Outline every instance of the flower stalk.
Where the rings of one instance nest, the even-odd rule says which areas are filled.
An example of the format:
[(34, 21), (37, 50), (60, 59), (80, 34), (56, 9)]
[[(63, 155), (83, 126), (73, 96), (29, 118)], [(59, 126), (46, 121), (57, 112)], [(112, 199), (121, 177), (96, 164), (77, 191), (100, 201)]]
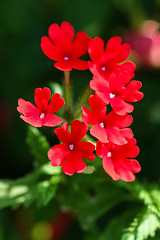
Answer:
[(70, 71), (64, 71), (64, 79), (63, 86), (64, 90), (65, 102), (65, 109), (64, 116), (69, 123), (71, 123), (72, 119), (72, 97), (73, 99), (72, 92), (72, 86), (70, 78)]
[(91, 86), (87, 86), (78, 99), (78, 100), (74, 108), (74, 112), (73, 110), (74, 115), (74, 119), (78, 119), (80, 118), (82, 114), (82, 110), (81, 108), (82, 106), (86, 106), (86, 101), (87, 103), (88, 98), (93, 92), (93, 90), (89, 87)]

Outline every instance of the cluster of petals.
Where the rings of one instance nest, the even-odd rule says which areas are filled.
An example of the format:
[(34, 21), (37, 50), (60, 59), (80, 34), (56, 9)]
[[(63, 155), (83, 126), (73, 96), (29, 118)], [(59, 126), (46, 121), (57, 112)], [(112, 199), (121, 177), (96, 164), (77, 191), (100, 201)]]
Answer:
[[(60, 94), (56, 93), (51, 97), (51, 93), (50, 89), (46, 87), (42, 89), (40, 88), (36, 88), (35, 91), (34, 96), (37, 107), (30, 102), (24, 100), (20, 98), (18, 101), (18, 105), (17, 110), (21, 113), (20, 118), (22, 119), (29, 124), (35, 127), (43, 127), (41, 126), (53, 127), (58, 125), (62, 123), (62, 121), (58, 116), (54, 115), (53, 114), (62, 108), (64, 104), (64, 100), (65, 99), (61, 98)], [(51, 98), (51, 102), (50, 99), (50, 97)]]
[(88, 128), (87, 124), (78, 120), (74, 120), (71, 125), (71, 134), (68, 130), (68, 124), (64, 123), (61, 128), (54, 129), (57, 136), (62, 143), (54, 146), (48, 151), (48, 157), (51, 162), (51, 165), (55, 167), (58, 166), (62, 166), (62, 169), (65, 174), (69, 175), (73, 175), (75, 172), (80, 173), (84, 172), (86, 168), (86, 163), (81, 158), (85, 158), (91, 161), (95, 159), (95, 154), (94, 156), (93, 152), (95, 149), (95, 145), (89, 142), (81, 141), (82, 138), (86, 135)]
[(124, 71), (128, 71), (129, 74), (132, 79), (134, 77), (135, 65), (132, 61), (127, 61), (123, 63), (121, 63), (127, 59), (130, 53), (130, 46), (128, 43), (120, 44), (122, 43), (122, 39), (120, 37), (116, 36), (117, 37), (113, 37), (107, 42), (105, 50), (104, 49), (104, 42), (100, 37), (96, 37), (93, 39), (89, 40), (88, 52), (92, 61), (93, 62), (89, 61), (89, 68), (93, 75), (98, 75), (103, 76), (103, 77), (108, 79), (108, 78), (113, 71), (117, 68), (119, 68)]
[(88, 48), (88, 42), (90, 38), (88, 38), (86, 33), (82, 31), (77, 33), (74, 38), (74, 30), (72, 26), (69, 22), (64, 21), (61, 25), (60, 28), (58, 24), (52, 24), (49, 28), (49, 34), (48, 32), (49, 37), (45, 36), (42, 37), (41, 42), (41, 48), (45, 55), (56, 62), (54, 65), (57, 69), (64, 71), (71, 71), (72, 69), (73, 68), (79, 70), (84, 70), (88, 69), (88, 62), (84, 60), (79, 59), (79, 56), (80, 57), (86, 53)]
[(124, 115), (122, 116), (117, 114), (113, 111), (106, 115), (107, 108), (103, 101), (102, 100), (96, 96), (92, 95), (90, 95), (89, 99), (89, 103), (91, 110), (90, 110), (84, 106), (82, 108), (83, 113), (82, 116), (82, 120), (88, 124), (93, 125), (94, 125), (90, 130), (90, 134), (102, 142), (105, 143), (111, 142), (115, 144), (122, 145), (127, 143), (127, 138), (132, 138), (133, 134), (130, 128), (126, 128), (131, 125), (132, 121), (133, 121), (132, 116), (128, 115)]
[[(85, 70), (89, 68), (94, 77), (90, 82), (90, 87), (95, 91), (95, 95), (90, 95), (89, 100), (90, 109), (82, 105), (82, 122), (78, 120), (74, 120), (70, 127), (71, 132), (68, 129), (68, 123), (64, 123), (61, 127), (55, 129), (54, 131), (61, 143), (53, 146), (48, 152), (48, 157), (52, 166), (56, 167), (61, 165), (64, 174), (71, 175), (84, 172), (86, 168), (86, 164), (83, 159), (94, 160), (95, 156), (93, 152), (96, 146), (90, 142), (82, 141), (88, 130), (88, 125), (91, 125), (90, 134), (97, 139), (96, 150), (97, 156), (103, 158), (102, 163), (104, 169), (115, 181), (120, 179), (129, 182), (136, 180), (134, 173), (138, 173), (141, 168), (136, 158), (140, 150), (136, 145), (136, 141), (133, 137), (133, 131), (128, 127), (132, 124), (133, 118), (129, 114), (135, 109), (131, 103), (139, 101), (143, 98), (143, 93), (139, 91), (142, 86), (141, 81), (131, 80), (134, 77), (135, 65), (132, 61), (126, 61), (130, 53), (130, 45), (127, 43), (123, 43), (120, 37), (112, 37), (106, 44), (106, 48), (103, 40), (99, 36), (92, 39), (88, 37), (86, 33), (82, 31), (75, 34), (74, 29), (69, 22), (64, 21), (61, 25), (53, 24), (49, 27), (48, 36), (43, 36), (41, 40), (41, 48), (45, 55), (56, 62), (54, 65), (57, 69), (64, 71), (71, 71), (73, 68), (79, 70)], [(51, 97), (51, 92), (49, 88), (36, 88), (34, 94), (36, 106), (29, 102), (22, 99), (18, 99), (18, 105), (17, 110), (21, 113), (20, 118), (34, 127), (40, 127), (44, 126), (53, 127), (62, 123), (62, 120), (54, 114), (64, 106), (64, 100), (57, 92)], [(86, 61), (79, 58), (88, 52), (92, 61)], [(113, 111), (107, 113), (108, 104), (110, 104)]]
[(99, 141), (97, 142), (96, 151), (97, 155), (102, 158), (103, 158), (102, 164), (105, 171), (107, 173), (111, 176), (113, 180), (118, 180), (120, 179), (127, 182), (130, 182), (135, 180), (135, 175), (132, 173), (137, 173), (141, 171), (141, 168), (137, 160), (133, 159), (139, 154), (139, 149), (136, 145), (136, 141), (133, 137), (132, 139), (128, 139), (128, 143), (124, 145), (116, 145), (110, 142), (108, 143), (102, 143)]
[(92, 81), (91, 79), (90, 83), (90, 87), (94, 90), (95, 90), (96, 95), (101, 98), (104, 102), (104, 103), (108, 105), (110, 103), (113, 110), (115, 112), (120, 115), (124, 115), (127, 113), (131, 113), (134, 109), (133, 105), (127, 102), (136, 102), (142, 99), (143, 97), (143, 93), (139, 91), (138, 91), (141, 87), (142, 85), (140, 81), (138, 81), (134, 80), (130, 81), (130, 77), (128, 72), (117, 68), (114, 71), (110, 76), (108, 80), (108, 81), (99, 75), (94, 76)]

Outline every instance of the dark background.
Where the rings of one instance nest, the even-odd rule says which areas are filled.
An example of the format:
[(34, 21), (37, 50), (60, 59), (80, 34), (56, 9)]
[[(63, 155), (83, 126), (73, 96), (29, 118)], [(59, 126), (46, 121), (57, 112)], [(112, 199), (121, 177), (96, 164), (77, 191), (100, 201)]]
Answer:
[[(33, 158), (26, 143), (27, 125), (19, 118), (19, 114), (16, 109), (19, 98), (34, 102), (33, 95), (35, 88), (47, 86), (52, 81), (60, 83), (64, 73), (54, 68), (53, 61), (47, 58), (43, 53), (40, 47), (41, 37), (48, 34), (48, 27), (53, 23), (61, 24), (62, 21), (70, 21), (76, 32), (81, 31), (86, 31), (88, 35), (92, 37), (99, 36), (103, 38), (105, 42), (111, 37), (118, 35), (123, 38), (126, 32), (138, 29), (143, 21), (150, 19), (160, 22), (160, 0), (100, 0), (99, 1), (93, 0), (70, 1), (62, 0), (26, 0), (6, 0), (0, 2), (0, 20), (1, 24), (0, 33), (1, 78), (0, 97), (0, 130), (1, 136), (0, 140), (1, 152), (1, 158), (0, 177), (14, 179), (24, 175), (32, 169)], [(134, 133), (141, 151), (138, 159), (142, 167), (142, 170), (138, 177), (150, 181), (158, 181), (160, 169), (160, 69), (155, 69), (151, 67), (145, 68), (142, 66), (138, 66), (136, 72), (135, 79), (141, 81), (143, 85), (142, 90), (145, 96), (141, 102), (135, 104), (135, 109), (133, 113), (134, 120), (132, 127)], [(73, 70), (71, 77), (74, 82), (74, 94), (76, 99), (83, 88), (91, 79), (91, 74), (89, 70), (83, 71), (77, 71)], [(3, 213), (8, 222), (13, 213), (9, 210)], [(12, 230), (16, 236), (18, 236), (16, 230)], [(22, 237), (15, 237), (15, 239), (23, 239)], [(46, 134), (49, 134), (49, 130), (46, 130)], [(13, 225), (8, 223), (11, 229)], [(14, 239), (12, 234), (12, 238), (7, 239)]]

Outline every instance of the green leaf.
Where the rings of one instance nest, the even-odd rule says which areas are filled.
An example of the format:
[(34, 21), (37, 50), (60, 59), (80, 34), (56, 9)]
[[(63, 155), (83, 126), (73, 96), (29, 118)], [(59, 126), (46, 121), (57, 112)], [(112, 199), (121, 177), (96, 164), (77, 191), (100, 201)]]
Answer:
[[(24, 206), (29, 207), (34, 201), (38, 207), (39, 206), (45, 205), (54, 197), (57, 187), (57, 186), (60, 181), (60, 176), (61, 170), (58, 166), (56, 170), (51, 165), (47, 164), (45, 165), (44, 165), (40, 168), (24, 177), (17, 180), (0, 180), (0, 209), (4, 208), (5, 207), (16, 207), (23, 204)], [(54, 169), (53, 171), (50, 169)]]
[(56, 93), (58, 93), (62, 96), (60, 97), (64, 97), (63, 93), (63, 89), (61, 85), (55, 82), (50, 82), (49, 84), (50, 90), (51, 88), (52, 95)]
[(121, 239), (122, 240), (144, 240), (148, 238), (149, 236), (154, 237), (155, 235), (156, 230), (160, 228), (160, 220), (156, 214), (151, 212), (150, 209), (146, 208), (145, 210), (141, 212), (138, 217), (134, 219), (129, 228), (125, 230), (125, 235), (124, 233)]
[(32, 154), (37, 162), (37, 165), (40, 166), (43, 164), (44, 164), (49, 161), (48, 158), (47, 154), (49, 149), (50, 149), (50, 146), (45, 136), (43, 136), (41, 132), (38, 129), (31, 126), (30, 125), (28, 129), (27, 142), (30, 148), (30, 150)]

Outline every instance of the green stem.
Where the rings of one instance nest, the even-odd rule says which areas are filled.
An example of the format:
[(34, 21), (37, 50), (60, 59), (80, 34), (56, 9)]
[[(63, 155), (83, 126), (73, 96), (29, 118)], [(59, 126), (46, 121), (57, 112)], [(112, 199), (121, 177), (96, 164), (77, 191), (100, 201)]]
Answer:
[(70, 71), (65, 71), (64, 74), (64, 80), (63, 85), (64, 89), (65, 103), (65, 107), (64, 118), (70, 123), (72, 120), (72, 110), (71, 112), (72, 106), (72, 86), (70, 78)]
[(83, 137), (83, 141), (85, 141), (90, 142), (96, 146), (96, 142), (92, 137), (87, 134), (86, 134), (84, 138)]
[(82, 112), (81, 107), (84, 105), (86, 105), (86, 103), (88, 99), (88, 98), (93, 91), (89, 86), (87, 86), (79, 98), (74, 108), (74, 119), (78, 119), (80, 118), (82, 113), (81, 110)]

